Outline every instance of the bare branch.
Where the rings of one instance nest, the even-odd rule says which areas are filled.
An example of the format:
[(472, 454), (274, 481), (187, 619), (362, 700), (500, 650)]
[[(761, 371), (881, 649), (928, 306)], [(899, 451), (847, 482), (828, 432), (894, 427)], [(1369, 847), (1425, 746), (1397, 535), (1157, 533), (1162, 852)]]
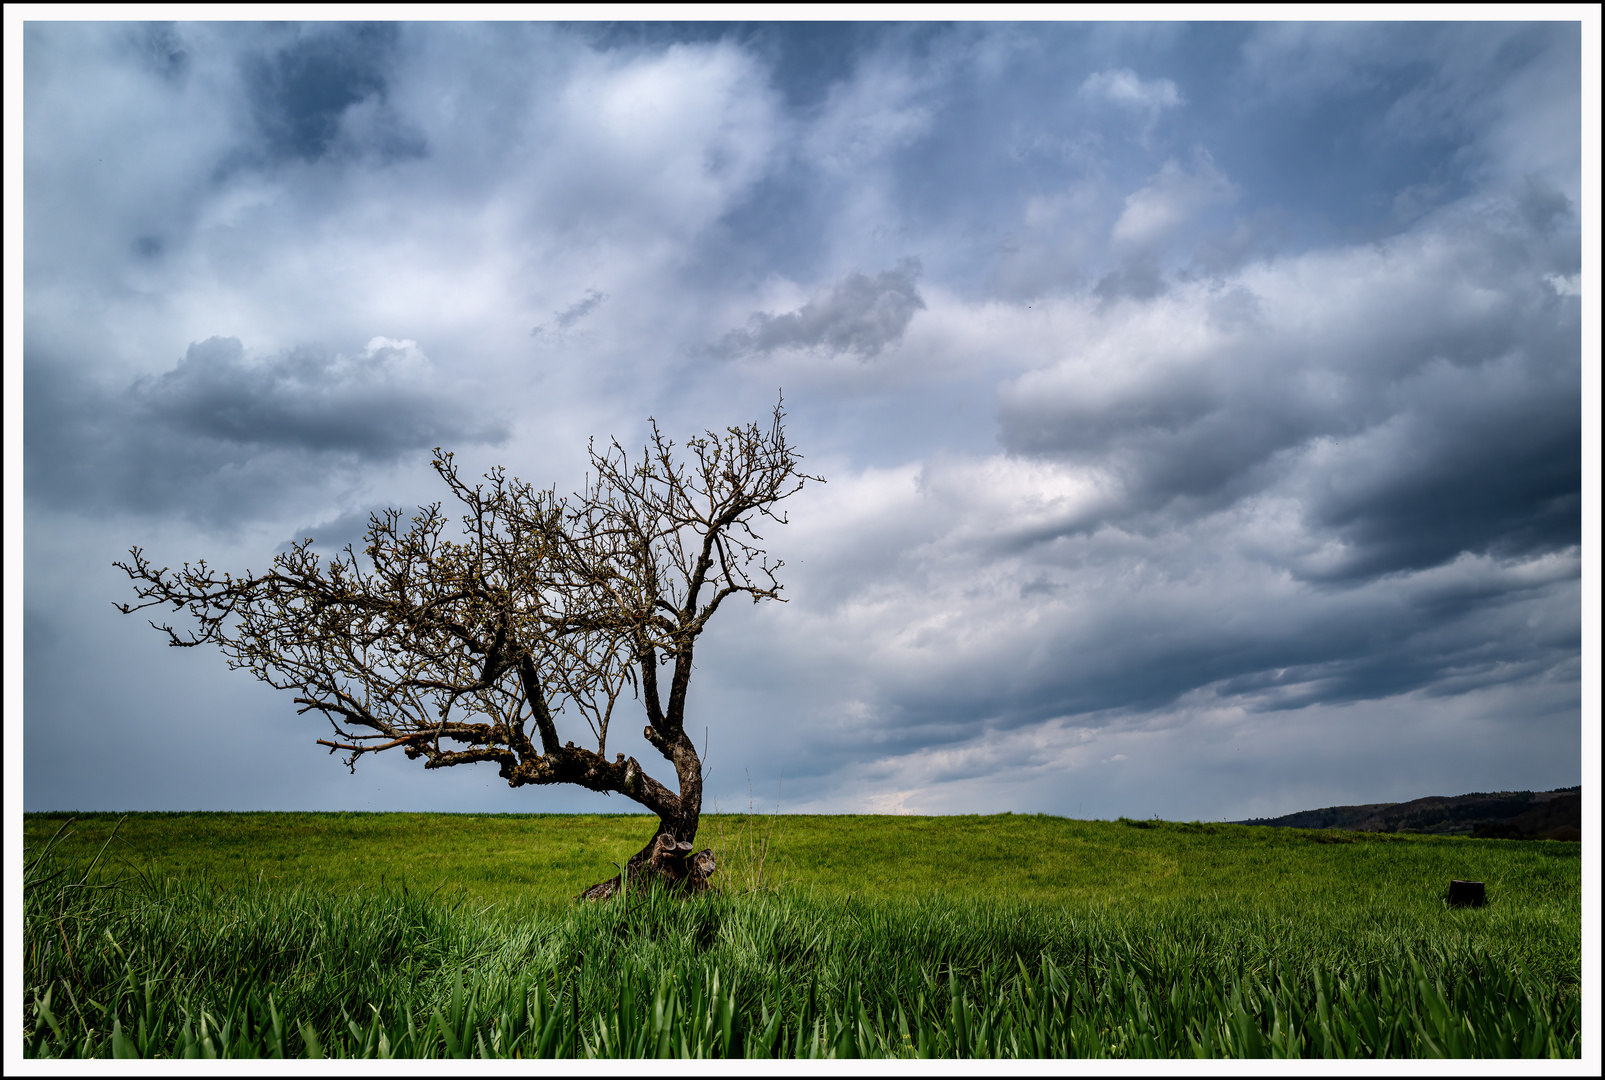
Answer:
[[(118, 565), (134, 583), (134, 601), (115, 605), (125, 615), (153, 608), (184, 616), (182, 628), (150, 619), (172, 647), (218, 646), (229, 663), (278, 688), (298, 691), (294, 703), (329, 719), (336, 737), (317, 740), (353, 768), (361, 755), (399, 749), (429, 769), (492, 761), (510, 785), (570, 783), (631, 798), (656, 814), (675, 851), (695, 834), (701, 801), (701, 759), (686, 733), (685, 704), (697, 640), (725, 599), (739, 592), (757, 601), (780, 598), (781, 586), (755, 526), (762, 517), (784, 524), (777, 506), (811, 480), (785, 437), (779, 403), (766, 430), (754, 424), (696, 436), (678, 448), (653, 421), (640, 457), (632, 460), (617, 440), (590, 444), (590, 472), (581, 491), (562, 499), (494, 468), (470, 484), (450, 453), (436, 449), (432, 464), (461, 510), (454, 522), (436, 502), (407, 515), (395, 508), (372, 514), (362, 540), (325, 561), (304, 538), (276, 556), (265, 574), (220, 574), (204, 562), (157, 568), (137, 546)], [(608, 728), (626, 686), (644, 703), (646, 740), (675, 768), (678, 794), (645, 773), (633, 757), (606, 758)], [(559, 719), (577, 715), (591, 731), (595, 752), (560, 740)], [(666, 697), (658, 679), (660, 666), (669, 672)]]

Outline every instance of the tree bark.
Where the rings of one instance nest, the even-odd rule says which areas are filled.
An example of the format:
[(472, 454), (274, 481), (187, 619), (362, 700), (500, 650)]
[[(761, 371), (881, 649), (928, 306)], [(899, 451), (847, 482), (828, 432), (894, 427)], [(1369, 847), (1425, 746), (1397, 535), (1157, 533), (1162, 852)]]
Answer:
[[(690, 893), (705, 891), (709, 887), (708, 878), (716, 868), (716, 862), (710, 848), (693, 853), (691, 840), (678, 840), (671, 831), (661, 831), (626, 863), (625, 874), (631, 887), (641, 887), (649, 881), (656, 881), (674, 890)], [(585, 890), (575, 898), (592, 901), (609, 899), (620, 892), (625, 875), (616, 875)]]
[[(659, 824), (653, 839), (627, 861), (624, 873), (585, 889), (576, 899), (601, 900), (613, 896), (626, 881), (632, 887), (638, 881), (655, 880), (675, 890), (694, 893), (705, 890), (717, 864), (710, 848), (692, 854), (693, 843), (699, 826), (702, 792), (702, 765), (694, 744), (683, 728), (687, 686), (695, 650), (689, 640), (678, 648), (671, 680), (669, 707), (666, 711), (659, 704), (655, 649), (642, 648), (639, 663), (648, 722), (642, 736), (675, 768), (680, 793), (669, 813), (659, 811)], [(694, 610), (695, 594), (688, 603)]]

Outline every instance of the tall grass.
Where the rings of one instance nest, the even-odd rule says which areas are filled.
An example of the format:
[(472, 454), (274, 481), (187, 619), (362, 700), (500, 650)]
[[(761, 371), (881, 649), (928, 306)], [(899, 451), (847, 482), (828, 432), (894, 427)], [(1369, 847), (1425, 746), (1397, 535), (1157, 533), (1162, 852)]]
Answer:
[(794, 877), (788, 878), (788, 871), (795, 872), (790, 860), (781, 854), (776, 843), (776, 826), (780, 820), (778, 787), (774, 813), (765, 814), (757, 807), (749, 776), (749, 811), (742, 815), (712, 814), (707, 819), (708, 828), (703, 833), (714, 837), (712, 848), (718, 862), (722, 890), (748, 894), (776, 890), (796, 881)]
[(40, 1057), (1027, 1057), (1578, 1056), (1581, 1030), (1575, 947), (1488, 933), (1497, 908), (1424, 912), (1409, 903), (1356, 906), (1331, 897), (1278, 906), (1239, 896), (1198, 896), (1132, 904), (892, 897), (867, 900), (801, 887), (677, 899), (647, 889), (623, 903), (562, 906), (476, 902), (466, 890), (294, 888), (108, 873), (105, 862), (63, 863), (47, 843), (26, 865), (24, 894), (25, 1054)]

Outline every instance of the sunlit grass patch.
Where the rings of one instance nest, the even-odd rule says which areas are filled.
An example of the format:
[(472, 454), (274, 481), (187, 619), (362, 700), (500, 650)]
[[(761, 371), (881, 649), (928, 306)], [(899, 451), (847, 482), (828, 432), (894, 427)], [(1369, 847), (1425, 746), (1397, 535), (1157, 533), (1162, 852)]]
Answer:
[[(568, 898), (639, 844), (643, 819), (414, 815), (288, 815), (188, 816), (130, 816), (109, 846), (113, 818), (88, 819), (44, 853), (59, 820), (30, 815), (24, 951), (27, 1052), (47, 1056), (480, 1056), (750, 1055), (763, 1056), (1354, 1056), (1577, 1055), (1579, 1035), (1580, 875), (1576, 844), (1332, 836), (1243, 827), (1073, 822), (1050, 818), (705, 818), (702, 843), (724, 842), (725, 892), (687, 900), (645, 891), (623, 903), (573, 904)], [(1489, 907), (1451, 910), (1441, 896), (1456, 875), (1488, 881)], [(545, 853), (498, 874), (494, 853), (530, 849)], [(208, 861), (251, 837), (256, 816), (254, 856)], [(368, 845), (368, 862), (356, 864), (331, 838)], [(567, 862), (554, 852), (563, 842), (588, 852)]]

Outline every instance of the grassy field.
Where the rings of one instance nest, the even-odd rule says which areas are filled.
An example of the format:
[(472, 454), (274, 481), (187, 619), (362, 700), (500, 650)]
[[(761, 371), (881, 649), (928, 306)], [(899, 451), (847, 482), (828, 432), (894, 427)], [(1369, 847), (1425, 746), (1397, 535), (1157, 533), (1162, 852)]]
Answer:
[[(28, 1049), (33, 1055), (756, 1056), (1574, 1056), (1579, 1052), (1580, 845), (1148, 822), (1088, 822), (1035, 816), (915, 817), (709, 816), (698, 840), (719, 852), (722, 893), (688, 902), (649, 895), (586, 907), (568, 899), (644, 843), (651, 821), (631, 816), (308, 814), (82, 815), (52, 844), (66, 814), (25, 818), (29, 874), (25, 951)], [(1486, 881), (1488, 907), (1449, 910), (1441, 899), (1451, 877)]]

